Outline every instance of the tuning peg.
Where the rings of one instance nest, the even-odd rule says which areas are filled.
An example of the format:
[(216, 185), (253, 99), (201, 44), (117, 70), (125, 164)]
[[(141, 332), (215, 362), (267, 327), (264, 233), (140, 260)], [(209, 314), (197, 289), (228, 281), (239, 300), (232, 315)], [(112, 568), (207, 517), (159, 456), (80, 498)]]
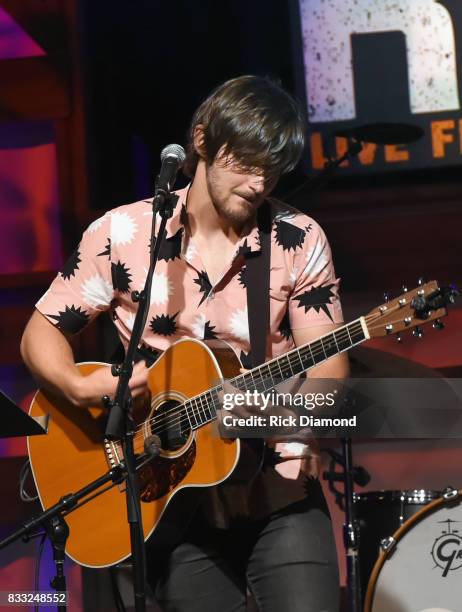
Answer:
[(421, 276), (422, 277), (419, 277), (417, 282), (418, 286), (421, 286), (425, 284), (426, 282), (426, 281), (425, 277)]
[(436, 319), (433, 324), (433, 328), (439, 331), (444, 329), (445, 328), (445, 324), (439, 319)]
[(408, 289), (406, 285), (402, 285), (402, 291), (403, 293), (407, 293), (408, 291)]
[(398, 343), (402, 343), (402, 337), (400, 333), (398, 333), (396, 337), (396, 339)]
[(419, 327), (415, 327), (412, 332), (413, 336), (419, 338), (419, 339), (423, 337), (424, 333), (423, 329)]
[(388, 302), (389, 300), (389, 295), (388, 291), (385, 291), (383, 294), (383, 298), (384, 302)]

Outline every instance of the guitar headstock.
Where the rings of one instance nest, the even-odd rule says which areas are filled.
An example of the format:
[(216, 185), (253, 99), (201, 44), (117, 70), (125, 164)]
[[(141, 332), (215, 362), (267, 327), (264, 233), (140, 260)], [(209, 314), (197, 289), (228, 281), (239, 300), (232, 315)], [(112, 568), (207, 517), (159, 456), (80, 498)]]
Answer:
[(405, 292), (398, 297), (390, 300), (370, 312), (365, 318), (369, 333), (371, 338), (386, 336), (392, 334), (398, 334), (403, 331), (414, 328), (414, 335), (421, 337), (422, 332), (418, 326), (434, 321), (435, 329), (441, 329), (445, 326), (438, 320), (447, 315), (447, 305), (454, 302), (455, 298), (458, 294), (457, 290), (449, 287), (439, 288), (437, 281), (430, 281), (420, 285), (416, 288)]

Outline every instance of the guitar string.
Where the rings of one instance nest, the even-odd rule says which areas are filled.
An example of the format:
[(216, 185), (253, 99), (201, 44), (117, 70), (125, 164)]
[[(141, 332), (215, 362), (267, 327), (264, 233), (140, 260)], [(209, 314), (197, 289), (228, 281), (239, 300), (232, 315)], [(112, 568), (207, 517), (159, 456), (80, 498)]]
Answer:
[[(212, 415), (212, 411), (207, 407), (211, 405), (216, 408), (221, 406), (221, 402), (219, 399), (217, 404), (212, 394), (222, 390), (221, 384), (219, 387), (212, 388), (205, 392), (194, 398), (191, 398), (184, 404), (177, 406), (165, 413), (158, 414), (143, 423), (140, 428), (141, 429), (150, 423), (156, 423), (156, 427), (151, 428), (151, 433), (161, 433), (171, 427), (179, 424), (181, 425), (185, 423), (190, 425), (192, 430), (194, 428), (188, 415), (185, 411), (188, 407), (186, 404), (194, 402), (195, 405), (191, 405), (192, 411), (191, 417), (192, 415), (196, 421), (196, 429), (198, 420), (200, 422), (200, 426), (215, 419), (216, 417)], [(289, 359), (288, 368), (284, 365), (282, 369), (278, 364), (279, 373), (283, 374), (284, 371), (290, 378), (295, 375), (291, 365), (293, 362), (292, 357), (295, 357), (303, 366), (303, 371), (307, 370), (314, 366), (317, 362), (313, 359), (313, 363), (307, 368), (300, 357), (303, 353), (302, 350), (298, 349), (300, 356), (296, 355), (297, 348), (292, 355), (289, 354), (285, 356)], [(327, 357), (326, 353), (323, 346), (321, 346), (321, 350), (310, 350), (310, 357), (324, 354), (324, 357)], [(266, 382), (269, 378), (273, 379), (274, 372), (269, 367), (270, 376), (265, 379), (262, 376), (259, 381), (252, 380), (257, 385)], [(358, 324), (355, 322), (350, 331), (351, 331), (349, 339), (351, 343), (351, 335), (354, 335), (358, 333)], [(206, 419), (205, 423), (201, 421), (205, 413), (205, 409), (208, 409), (210, 416), (205, 415)], [(203, 399), (207, 401), (208, 406), (199, 405), (198, 400), (202, 401)], [(345, 333), (342, 338), (339, 334), (337, 338), (341, 343), (346, 337)], [(195, 409), (198, 411), (200, 418), (199, 420), (193, 410)], [(275, 387), (274, 380), (272, 382), (269, 386), (270, 389)], [(245, 374), (238, 377), (236, 378), (241, 378), (245, 377)], [(172, 414), (174, 412), (173, 419), (169, 418)], [(167, 428), (164, 427), (166, 420), (167, 422)], [(267, 364), (263, 364), (263, 368)], [(262, 390), (266, 390), (264, 386)], [(201, 409), (203, 413), (201, 416)], [(357, 342), (353, 342), (355, 345)]]
[[(196, 429), (198, 420), (194, 410), (197, 410), (199, 414), (207, 409), (210, 414), (206, 419), (205, 423), (200, 418), (200, 425), (215, 420), (216, 416), (212, 414), (211, 410), (208, 406), (215, 408), (222, 406), (219, 400), (217, 404), (211, 393), (216, 393), (223, 390), (222, 384), (210, 389), (195, 397), (188, 399), (185, 403), (175, 407), (164, 413), (155, 416), (147, 420), (140, 425), (136, 431), (135, 438), (142, 437), (144, 440), (144, 435), (142, 429), (151, 424), (155, 423), (156, 427), (151, 427), (151, 434), (160, 434), (174, 426), (190, 425), (189, 429), (195, 429), (191, 425), (191, 421), (186, 411), (188, 403), (195, 402), (196, 406), (192, 406), (192, 415), (196, 421)], [(323, 343), (319, 340), (298, 349), (293, 349), (281, 358), (276, 358), (276, 361), (287, 359), (289, 363), (281, 368), (278, 363), (276, 364), (279, 371), (279, 375), (285, 373), (291, 376), (295, 376), (291, 366), (293, 362), (292, 358), (296, 358), (298, 363), (302, 363), (305, 371), (317, 364), (314, 357), (319, 355), (323, 355), (328, 358), (324, 349)], [(351, 337), (363, 330), (360, 321), (347, 324), (352, 326), (349, 330), (347, 325), (336, 338), (340, 343), (348, 338), (351, 343)], [(264, 383), (268, 378), (272, 379), (277, 370), (271, 371), (274, 364), (270, 365), (267, 363), (251, 371), (254, 373), (258, 369), (266, 367), (269, 371), (269, 376), (265, 379), (262, 377), (253, 383)], [(313, 363), (307, 368), (303, 363), (302, 356), (313, 357)], [(235, 377), (232, 381), (239, 379), (243, 380), (245, 376), (249, 376), (250, 372)], [(197, 405), (197, 401), (207, 400), (206, 407)], [(311, 348), (311, 345), (319, 342), (320, 346)], [(275, 386), (274, 381), (270, 388)], [(336, 351), (335, 355), (342, 351)], [(173, 415), (173, 419), (169, 417)]]
[[(277, 363), (279, 374), (286, 373), (291, 376), (296, 376), (291, 366), (294, 363), (291, 357), (295, 357), (299, 363), (302, 363), (304, 371), (317, 364), (316, 362), (312, 363), (308, 368), (295, 353), (297, 352), (301, 353), (302, 349), (308, 348), (308, 346), (293, 350), (288, 353), (275, 359), (278, 361), (284, 361), (285, 359), (289, 360), (288, 368), (284, 363), (283, 368)], [(243, 379), (250, 376), (253, 379), (253, 374), (258, 370), (267, 368), (270, 372), (270, 377), (273, 378), (273, 374), (277, 373), (277, 370), (272, 370), (274, 364), (270, 365), (270, 361), (247, 372), (239, 375), (233, 378), (230, 382), (233, 381), (240, 382), (236, 379)], [(222, 385), (208, 389), (206, 392), (203, 392), (198, 395), (188, 399), (185, 403), (198, 400), (210, 391), (218, 389), (222, 390)], [(310, 350), (310, 356), (324, 355), (326, 359), (328, 358), (326, 354), (323, 345), (320, 350)], [(183, 405), (173, 407), (167, 411), (162, 413), (158, 416), (164, 417), (173, 412), (177, 412)], [(341, 337), (336, 338), (341, 342), (347, 338), (347, 335), (351, 342), (351, 336), (348, 332)], [(256, 375), (260, 375), (260, 380), (252, 381), (257, 383), (267, 379), (263, 379), (261, 376), (261, 371)], [(353, 335), (359, 331), (358, 329), (354, 330), (350, 330)], [(140, 427), (140, 428), (148, 423), (148, 421), (143, 422)], [(154, 417), (152, 420), (156, 420)], [(294, 354), (291, 355), (292, 351)]]
[[(134, 433), (134, 450), (136, 454), (144, 452), (144, 437), (142, 427), (151, 422), (153, 422), (157, 419), (153, 418), (143, 423)], [(352, 336), (359, 331), (360, 321), (350, 323), (341, 328), (341, 335), (336, 331), (338, 339), (348, 337), (348, 327)], [(190, 422), (185, 411), (186, 405), (182, 405), (170, 410), (170, 415), (173, 411), (177, 413), (182, 409), (183, 414), (179, 416), (186, 425), (190, 425)], [(302, 350), (308, 350), (309, 345), (305, 345), (304, 347), (293, 349), (288, 353), (281, 357), (289, 357), (290, 359), (296, 356), (296, 352)], [(95, 456), (93, 460), (88, 460), (85, 467), (90, 468), (93, 464), (96, 465), (100, 463), (99, 457)], [(161, 432), (166, 431), (174, 424), (175, 420), (171, 419), (166, 428), (163, 424), (157, 431)], [(216, 393), (218, 388), (215, 387), (200, 395), (195, 398), (190, 398), (188, 401), (194, 400), (208, 394), (210, 395), (212, 391)], [(234, 380), (239, 379), (241, 382), (249, 372), (236, 376)], [(113, 443), (116, 448), (120, 448), (120, 441), (114, 441)], [(320, 349), (312, 353), (316, 355), (324, 353)], [(252, 371), (268, 366), (269, 362)], [(216, 405), (214, 400), (213, 406)], [(313, 367), (314, 363), (309, 367)], [(316, 341), (311, 344), (316, 344)], [(279, 357), (274, 359), (279, 359)]]
[[(134, 435), (134, 445), (139, 440), (142, 427), (151, 421), (153, 422), (157, 419), (154, 418), (144, 422), (135, 432)], [(378, 313), (373, 313), (364, 317), (365, 321), (369, 323), (380, 319), (382, 315)], [(348, 335), (348, 326), (356, 326), (360, 321), (356, 322), (352, 322), (347, 324), (341, 328), (343, 334), (346, 332)], [(142, 444), (136, 448), (135, 447), (135, 452), (144, 452), (144, 436), (141, 436)], [(387, 315), (389, 315), (396, 311), (400, 310), (401, 308), (399, 305), (394, 308), (389, 308)], [(87, 462), (88, 468), (92, 463), (96, 464), (101, 462), (96, 455), (94, 459), (95, 460)], [(241, 379), (249, 373), (245, 373), (236, 377), (232, 380)], [(296, 354), (294, 353), (301, 350), (297, 348), (291, 350), (286, 356), (291, 353)], [(170, 412), (178, 411), (181, 406), (177, 406), (169, 411)], [(116, 445), (120, 444), (119, 440), (114, 442), (115, 446)], [(258, 368), (263, 367), (268, 364), (264, 364)], [(309, 345), (305, 345), (304, 348), (308, 348)], [(372, 329), (369, 324), (367, 328)], [(194, 400), (196, 398), (192, 398), (188, 401)], [(337, 334), (340, 330), (336, 330)], [(313, 345), (314, 344), (318, 341), (314, 341)], [(185, 407), (183, 404), (183, 408)]]
[[(171, 409), (168, 411), (157, 415), (143, 422), (136, 431), (135, 435), (135, 439), (141, 436), (144, 441), (144, 437), (142, 429), (148, 425), (157, 421), (156, 427), (151, 427), (151, 433), (162, 433), (174, 426), (182, 426), (186, 420), (186, 425), (190, 425), (190, 429), (195, 429), (191, 425), (190, 419), (186, 411), (188, 403), (206, 400), (208, 405), (216, 408), (217, 406), (212, 396), (212, 392), (216, 393), (223, 390), (222, 384), (220, 385), (189, 399), (184, 403)], [(274, 360), (281, 374), (286, 370), (288, 374), (289, 371), (284, 364), (284, 370), (279, 365), (279, 361), (288, 360), (291, 375), (295, 376), (291, 367), (291, 360), (293, 356), (303, 363), (298, 354), (310, 349), (310, 356), (323, 354), (327, 358), (321, 338), (302, 347), (293, 349), (286, 354), (279, 357)], [(329, 335), (333, 336), (335, 343), (338, 338), (340, 342), (348, 336), (351, 342), (351, 337), (350, 330), (353, 335), (359, 331), (363, 331), (360, 320), (349, 323)], [(271, 361), (246, 373), (240, 375), (231, 380), (242, 379), (252, 373), (266, 367), (270, 372), (270, 378), (273, 378), (271, 370), (272, 366)], [(383, 314), (379, 313), (373, 313), (364, 317), (365, 321), (369, 323), (382, 318)], [(387, 316), (403, 309), (397, 301), (396, 306), (388, 309)], [(204, 422), (200, 421), (199, 427), (216, 419), (216, 416), (211, 414)], [(311, 346), (319, 343), (321, 350), (317, 350), (313, 353)], [(198, 406), (196, 402), (195, 408), (200, 414), (200, 410), (205, 411), (204, 406)], [(196, 422), (196, 430), (198, 420), (194, 412), (194, 407), (192, 407), (192, 412)], [(317, 362), (313, 359), (314, 363), (307, 368), (308, 369), (315, 366)], [(256, 381), (261, 383), (265, 380), (261, 377), (260, 381)], [(222, 406), (219, 400), (218, 407)], [(175, 417), (172, 419), (168, 418), (171, 416)], [(210, 398), (205, 397), (209, 394)], [(352, 329), (348, 328), (352, 325)], [(338, 350), (338, 353), (343, 352)], [(210, 407), (208, 410), (211, 413)], [(301, 371), (306, 371), (306, 369)]]

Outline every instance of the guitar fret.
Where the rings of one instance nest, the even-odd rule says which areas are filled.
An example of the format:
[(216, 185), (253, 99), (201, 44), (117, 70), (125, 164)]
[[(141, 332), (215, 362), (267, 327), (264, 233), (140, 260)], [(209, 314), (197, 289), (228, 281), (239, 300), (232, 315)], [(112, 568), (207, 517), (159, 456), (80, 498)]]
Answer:
[(276, 362), (276, 364), (279, 370), (281, 379), (284, 380), (285, 378), (284, 372), (282, 368), (281, 369), (280, 361), (283, 361), (279, 359)]
[(313, 367), (316, 363), (316, 360), (314, 358), (313, 351), (312, 353), (311, 342), (308, 346), (308, 350), (309, 349), (312, 362)]
[[(323, 347), (321, 339), (320, 339), (313, 343), (312, 344), (313, 348), (315, 349), (315, 353), (313, 355), (316, 364), (325, 360), (326, 356), (327, 357), (324, 351), (324, 347)], [(321, 347), (322, 351), (323, 354), (324, 352), (324, 357), (322, 356), (321, 351), (318, 351), (319, 346)]]
[(216, 417), (216, 409), (217, 411), (221, 407), (221, 403), (218, 396), (219, 391), (221, 391), (224, 389), (221, 387), (216, 389), (211, 389), (208, 393), (210, 397), (210, 403), (215, 410), (213, 413), (211, 409), (209, 409), (210, 413), (209, 422), (213, 421)]
[(292, 370), (291, 357), (289, 354), (287, 357), (286, 355), (286, 361), (288, 365), (289, 371), (290, 369), (290, 375), (288, 376), (292, 377), (295, 376), (296, 372), (294, 374), (293, 368)]
[(347, 332), (350, 342), (350, 345), (353, 345), (353, 342), (351, 337), (349, 328), (349, 324), (345, 326), (345, 328)]
[(201, 425), (207, 422), (206, 417), (206, 406), (204, 403), (205, 399), (205, 395), (203, 394), (196, 398), (196, 402), (198, 402), (199, 413)]
[(196, 398), (195, 397), (194, 403), (196, 410), (196, 418), (198, 419), (199, 425), (198, 424), (199, 428), (202, 424), (201, 407), (201, 400), (200, 396)]
[(337, 350), (337, 352), (340, 352), (339, 346), (336, 339), (335, 332), (333, 332), (332, 336), (334, 340)]
[[(335, 341), (340, 352), (347, 349), (351, 347), (351, 339), (348, 331), (348, 327), (346, 326), (336, 331), (335, 330), (334, 335)], [(347, 333), (347, 337), (343, 336), (345, 329)], [(341, 338), (337, 337), (339, 336), (339, 332), (343, 334)]]
[[(187, 408), (187, 404), (184, 404), (184, 408), (183, 408), (182, 412), (186, 417), (188, 421), (190, 430), (191, 429), (193, 429), (191, 420), (189, 416)], [(182, 417), (182, 416), (180, 416), (180, 420)], [(181, 415), (181, 413), (179, 414)]]
[(321, 345), (325, 358), (327, 359), (328, 357), (327, 353), (326, 353), (324, 345), (323, 340), (324, 339), (320, 338), (319, 341)]
[(338, 353), (338, 349), (332, 344), (332, 334), (330, 334), (324, 338), (321, 338), (321, 341), (326, 358), (328, 358), (337, 354)]
[[(364, 332), (362, 328), (361, 323), (357, 321), (347, 326), (350, 327), (350, 337), (352, 337), (352, 344), (356, 344), (361, 341), (365, 339)], [(350, 325), (356, 327), (356, 329), (351, 329)]]
[(264, 379), (262, 373), (261, 368), (257, 368), (254, 372), (257, 377), (256, 380), (253, 376), (252, 370), (249, 374), (253, 382), (253, 388), (257, 390), (261, 389), (263, 387), (264, 389)]
[[(300, 363), (301, 367), (300, 372), (304, 371), (305, 369), (305, 367), (302, 359), (301, 356), (300, 350), (296, 349), (293, 352), (294, 357), (296, 357)], [(298, 372), (297, 372), (295, 373), (300, 373)], [(298, 369), (297, 367), (296, 370)], [(291, 360), (291, 357), (290, 358)]]
[(196, 429), (198, 425), (197, 417), (194, 408), (194, 404), (193, 400), (190, 400), (186, 405), (191, 409), (190, 416), (189, 420), (191, 424), (191, 429)]
[(211, 421), (212, 419), (212, 413), (213, 415), (211, 408), (212, 400), (212, 396), (211, 392), (207, 392), (204, 397), (206, 411), (208, 411), (205, 413), (206, 419), (206, 423)]
[(272, 385), (273, 388), (275, 385), (274, 379), (273, 376), (271, 369), (271, 365), (268, 369), (269, 373), (269, 377), (271, 381)]

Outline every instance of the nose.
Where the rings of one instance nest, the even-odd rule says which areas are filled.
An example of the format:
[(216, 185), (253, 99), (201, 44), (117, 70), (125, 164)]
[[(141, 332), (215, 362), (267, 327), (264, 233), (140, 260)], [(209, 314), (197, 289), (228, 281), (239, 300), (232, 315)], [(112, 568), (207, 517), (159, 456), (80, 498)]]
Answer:
[(249, 186), (252, 191), (256, 194), (259, 194), (263, 192), (265, 188), (265, 177), (261, 175), (254, 174), (249, 177)]

